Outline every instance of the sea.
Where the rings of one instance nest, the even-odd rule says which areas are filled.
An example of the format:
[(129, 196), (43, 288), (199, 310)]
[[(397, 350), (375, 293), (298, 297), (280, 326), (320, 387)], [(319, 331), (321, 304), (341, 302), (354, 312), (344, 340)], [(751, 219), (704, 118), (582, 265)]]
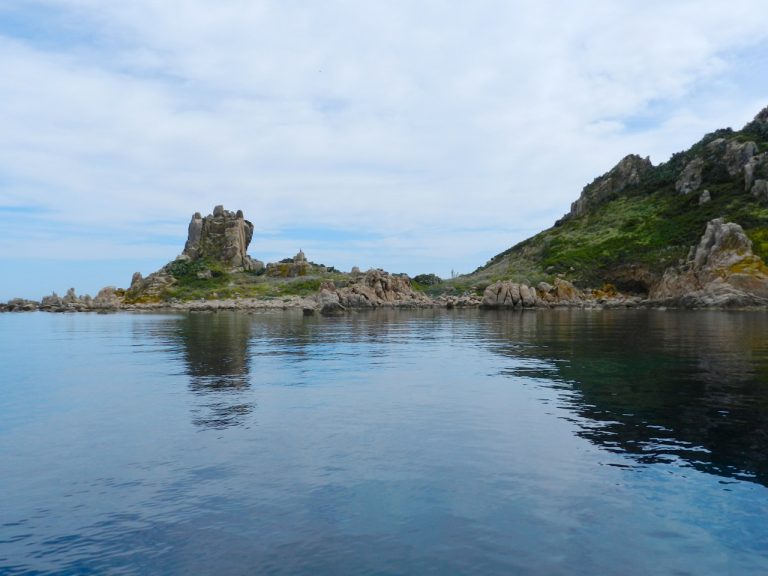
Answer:
[(173, 575), (478, 575), (765, 576), (768, 572), (768, 312), (731, 311), (611, 310), (387, 310), (333, 317), (305, 316), (300, 312), (0, 314), (0, 575), (68, 574)]

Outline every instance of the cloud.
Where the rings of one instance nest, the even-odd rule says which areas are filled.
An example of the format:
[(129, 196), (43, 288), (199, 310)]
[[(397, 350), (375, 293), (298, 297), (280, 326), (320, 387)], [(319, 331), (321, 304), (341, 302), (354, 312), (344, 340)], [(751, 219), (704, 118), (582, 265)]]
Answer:
[[(650, 155), (658, 163), (718, 126), (743, 124), (764, 105), (766, 81), (755, 78), (751, 64), (766, 62), (768, 30), (760, 22), (760, 1), (706, 2), (448, 2), (315, 2), (136, 0), (128, 3), (85, 0), (41, 0), (0, 9), (0, 126), (0, 206), (35, 206), (46, 211), (25, 222), (20, 214), (13, 233), (0, 240), (0, 257), (14, 252), (22, 242), (30, 256), (46, 253), (51, 234), (77, 250), (89, 241), (83, 231), (110, 233), (110, 241), (98, 245), (105, 259), (119, 257), (119, 247), (156, 234), (161, 220), (164, 234), (183, 240), (187, 220), (193, 211), (208, 212), (216, 203), (243, 210), (259, 229), (277, 231), (299, 228), (342, 230), (376, 239), (401, 238), (403, 243), (360, 246), (359, 260), (401, 263), (413, 273), (448, 264), (441, 246), (449, 243), (462, 271), (484, 263), (468, 259), (499, 252), (562, 215), (583, 185), (610, 168), (628, 152)], [(328, 255), (342, 255), (349, 246), (319, 232), (317, 249)], [(254, 254), (274, 252), (269, 246), (254, 246)], [(444, 240), (437, 246), (421, 230)]]

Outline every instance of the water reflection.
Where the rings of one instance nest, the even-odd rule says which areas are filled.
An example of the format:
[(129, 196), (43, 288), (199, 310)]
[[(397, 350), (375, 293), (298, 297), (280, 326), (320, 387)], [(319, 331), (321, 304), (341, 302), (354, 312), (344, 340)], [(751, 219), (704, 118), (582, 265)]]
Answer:
[(672, 462), (724, 477), (750, 480), (768, 486), (768, 316), (758, 313), (645, 311), (590, 311), (566, 310), (510, 312), (463, 311), (459, 312), (382, 310), (339, 318), (306, 318), (295, 314), (253, 315), (239, 313), (193, 314), (174, 318), (167, 334), (181, 352), (195, 404), (192, 421), (199, 427), (219, 429), (246, 424), (256, 405), (251, 383), (257, 374), (259, 382), (284, 386), (306, 386), (342, 375), (349, 381), (364, 380), (391, 358), (400, 344), (417, 342), (427, 364), (432, 341), (438, 347), (445, 338), (461, 346), (479, 346), (516, 360), (503, 374), (523, 377), (559, 391), (559, 403), (579, 429), (578, 435), (610, 451), (629, 456), (639, 465)]
[(249, 399), (249, 367), (248, 348), (251, 331), (251, 317), (244, 314), (197, 314), (193, 313), (180, 318), (172, 335), (181, 343), (181, 350), (190, 379), (189, 388), (198, 401), (193, 411), (193, 423), (204, 428), (222, 428), (242, 424), (254, 408), (254, 402)]
[(533, 368), (524, 374), (561, 388), (561, 404), (573, 413), (580, 430), (579, 435), (611, 451), (628, 455), (641, 464), (677, 461), (683, 465), (726, 477), (744, 479), (768, 485), (768, 319), (761, 313), (642, 311), (561, 311), (485, 314), (483, 319), (494, 334), (494, 350), (506, 355), (548, 359), (550, 369)]

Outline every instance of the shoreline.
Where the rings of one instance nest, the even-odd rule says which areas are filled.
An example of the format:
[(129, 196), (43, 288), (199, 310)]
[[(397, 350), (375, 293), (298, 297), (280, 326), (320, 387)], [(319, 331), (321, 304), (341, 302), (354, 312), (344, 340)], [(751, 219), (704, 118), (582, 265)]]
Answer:
[(79, 303), (64, 304), (56, 306), (44, 305), (36, 301), (17, 299), (0, 304), (0, 313), (43, 312), (56, 314), (65, 313), (92, 313), (103, 314), (123, 312), (233, 312), (301, 311), (304, 315), (341, 316), (351, 313), (381, 310), (474, 309), (492, 311), (526, 311), (571, 309), (578, 310), (596, 310), (645, 309), (650, 310), (743, 311), (768, 312), (768, 305), (721, 305), (699, 306), (667, 301), (655, 301), (638, 297), (598, 300), (587, 299), (578, 301), (540, 302), (528, 306), (518, 305), (489, 305), (474, 297), (441, 297), (427, 300), (409, 301), (381, 302), (365, 305), (328, 308), (322, 305), (313, 297), (288, 296), (284, 298), (268, 299), (217, 299), (192, 301), (125, 304), (121, 303), (107, 306), (86, 305)]

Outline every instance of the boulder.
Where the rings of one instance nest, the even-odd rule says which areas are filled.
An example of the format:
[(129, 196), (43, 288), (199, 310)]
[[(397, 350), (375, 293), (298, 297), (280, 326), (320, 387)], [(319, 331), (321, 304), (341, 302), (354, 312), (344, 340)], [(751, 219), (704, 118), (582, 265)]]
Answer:
[(95, 309), (99, 309), (106, 310), (119, 308), (121, 304), (121, 300), (117, 295), (115, 287), (110, 286), (102, 288), (92, 302), (92, 307)]
[(521, 284), (510, 281), (498, 281), (485, 289), (481, 303), (481, 306), (485, 308), (508, 308), (531, 307), (536, 306), (537, 302), (537, 296), (535, 288), (530, 287), (525, 284)]
[(482, 305), (485, 308), (513, 308), (520, 304), (520, 289), (519, 284), (508, 281), (498, 281), (488, 286), (484, 291)]
[(523, 283), (517, 283), (510, 281), (498, 281), (488, 286), (484, 292), (481, 307), (490, 309), (507, 308), (527, 308), (541, 306), (556, 306), (560, 305), (579, 306), (583, 304), (583, 294), (569, 282), (558, 277), (553, 285), (541, 281), (535, 288)]
[(755, 155), (758, 149), (755, 142), (740, 142), (732, 140), (727, 142), (723, 155), (723, 159), (726, 168), (730, 176), (735, 176), (742, 172), (746, 166)]
[(768, 202), (768, 180), (760, 179), (754, 181), (751, 190), (751, 194), (759, 200), (764, 202)]
[(519, 288), (520, 300), (521, 304), (525, 307), (531, 307), (535, 305), (536, 301), (536, 293), (535, 288), (531, 288), (524, 284), (521, 284)]
[(324, 283), (316, 299), (321, 309), (328, 305), (336, 309), (336, 301), (344, 308), (360, 308), (390, 306), (432, 306), (432, 300), (422, 293), (414, 290), (408, 277), (404, 275), (394, 275), (374, 268), (363, 275), (351, 279), (349, 284), (345, 287), (337, 289), (330, 283)]
[(750, 191), (752, 188), (756, 178), (768, 176), (768, 152), (766, 152), (753, 156), (744, 167), (744, 187), (745, 191)]
[(752, 243), (738, 224), (726, 222), (721, 218), (710, 221), (698, 245), (692, 247), (685, 262), (666, 270), (660, 281), (651, 290), (649, 296), (651, 300), (667, 304), (676, 304), (688, 307), (737, 306), (768, 305), (768, 268), (760, 258), (752, 253)]
[(571, 282), (568, 281), (561, 278), (556, 278), (554, 284), (554, 293), (556, 298), (556, 302), (564, 303), (565, 302), (577, 302), (581, 299), (581, 295)]
[(40, 303), (30, 300), (19, 298), (14, 298), (4, 304), (0, 304), (0, 311), (13, 312), (17, 312), (32, 311), (36, 310), (40, 307)]
[(699, 189), (702, 183), (703, 177), (704, 160), (697, 157), (688, 163), (683, 169), (675, 183), (675, 190), (680, 194), (688, 194)]

